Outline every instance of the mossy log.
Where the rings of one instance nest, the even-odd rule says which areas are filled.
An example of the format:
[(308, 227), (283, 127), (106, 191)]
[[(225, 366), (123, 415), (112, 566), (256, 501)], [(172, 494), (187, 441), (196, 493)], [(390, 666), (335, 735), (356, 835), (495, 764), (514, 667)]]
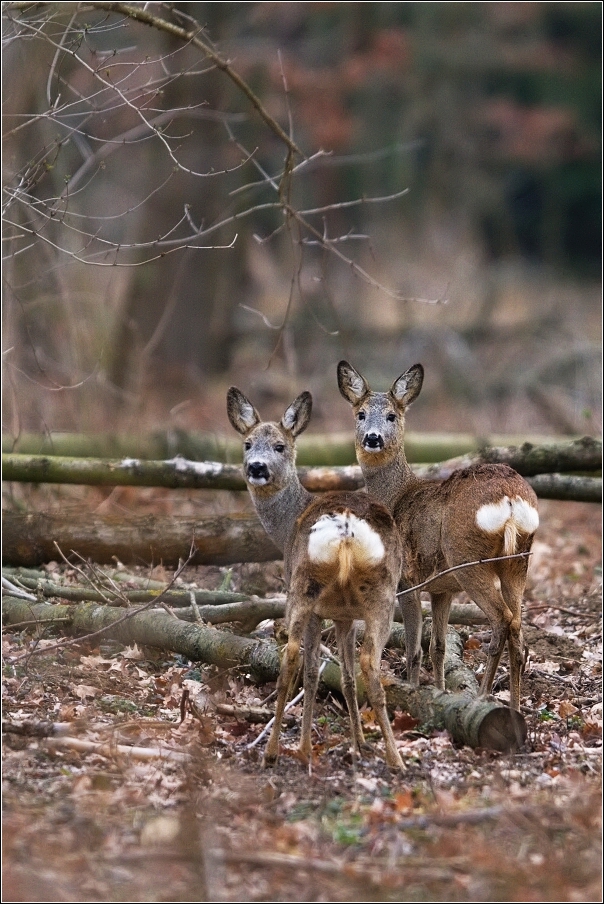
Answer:
[(31, 577), (21, 574), (21, 570), (3, 569), (1, 574), (11, 580), (15, 577), (23, 588), (48, 598), (55, 598), (71, 602), (96, 602), (119, 606), (120, 605), (144, 604), (156, 600), (161, 596), (161, 602), (169, 606), (186, 607), (191, 606), (191, 594), (197, 606), (217, 606), (249, 601), (249, 594), (215, 590), (165, 590), (165, 584), (152, 582), (161, 586), (150, 589), (123, 589), (116, 584), (116, 591), (106, 587), (103, 591), (79, 586), (58, 584), (41, 577)]
[[(2, 436), (2, 453), (19, 453), (28, 455), (107, 458), (118, 459), (123, 457), (150, 460), (168, 459), (178, 456), (197, 461), (211, 460), (236, 463), (241, 461), (241, 441), (234, 436), (171, 429), (143, 435), (52, 433), (42, 435), (24, 433), (15, 438), (6, 433)], [(457, 434), (417, 433), (409, 430), (406, 434), (406, 451), (409, 462), (436, 462), (477, 451), (486, 445), (503, 446), (519, 443), (524, 440), (508, 436), (495, 436), (478, 438), (470, 434)], [(297, 443), (299, 465), (339, 465), (354, 464), (356, 460), (352, 431), (342, 433), (324, 434), (304, 434)], [(544, 442), (544, 438), (533, 438), (534, 443)]]
[[(148, 603), (161, 598), (161, 604), (184, 610), (177, 615), (191, 621), (198, 615), (191, 606), (192, 595), (200, 617), (212, 624), (234, 621), (244, 621), (251, 631), (259, 622), (267, 618), (283, 618), (285, 614), (285, 594), (270, 600), (255, 597), (251, 599), (248, 594), (216, 590), (164, 590), (165, 583), (151, 582), (157, 586), (153, 589), (120, 589), (118, 594), (107, 589), (103, 591), (71, 585), (58, 584), (39, 576), (32, 575), (30, 569), (3, 568), (2, 574), (12, 581), (16, 579), (17, 584), (38, 596), (71, 602), (95, 602), (118, 606)], [(488, 624), (487, 616), (473, 603), (453, 603), (450, 610), (449, 623), (470, 626)], [(431, 616), (430, 603), (422, 603), (423, 616)], [(397, 606), (395, 621), (402, 622), (402, 616)], [(404, 648), (404, 638), (398, 646)], [(270, 601), (270, 612), (266, 607)]]
[[(122, 610), (90, 603), (68, 606), (34, 603), (8, 596), (3, 599), (3, 622), (8, 625), (23, 625), (29, 623), (53, 625), (78, 637), (103, 630), (106, 636), (125, 644), (147, 645), (179, 653), (193, 661), (201, 661), (224, 668), (242, 668), (258, 682), (276, 681), (280, 665), (278, 646), (272, 642), (243, 637), (213, 628), (191, 625), (158, 611), (146, 611), (126, 616)], [(408, 712), (424, 724), (448, 729), (456, 743), (489, 748), (502, 751), (518, 749), (526, 738), (526, 723), (521, 715), (491, 700), (478, 699), (468, 693), (442, 692), (429, 686), (416, 688), (395, 679), (389, 679), (385, 686), (388, 710), (392, 713), (398, 708)], [(323, 672), (322, 683), (329, 689), (341, 693), (340, 670), (336, 663), (329, 663)], [(364, 700), (363, 684), (359, 680), (359, 697)]]
[[(178, 457), (162, 461), (153, 461), (136, 458), (115, 459), (75, 458), (47, 455), (3, 454), (3, 480), (38, 483), (59, 483), (104, 486), (154, 486), (175, 489), (245, 490), (246, 486), (239, 466), (215, 461), (195, 461)], [(588, 436), (578, 441), (537, 446), (526, 443), (521, 447), (483, 449), (481, 453), (448, 460), (432, 465), (415, 465), (413, 469), (417, 476), (441, 479), (448, 477), (455, 469), (472, 465), (483, 461), (509, 463), (532, 484), (538, 495), (544, 498), (569, 499), (580, 501), (601, 501), (601, 477), (567, 473), (580, 471), (585, 472), (601, 470), (602, 457), (601, 443)], [(312, 492), (360, 489), (364, 484), (360, 468), (356, 465), (345, 466), (299, 467), (301, 483)]]

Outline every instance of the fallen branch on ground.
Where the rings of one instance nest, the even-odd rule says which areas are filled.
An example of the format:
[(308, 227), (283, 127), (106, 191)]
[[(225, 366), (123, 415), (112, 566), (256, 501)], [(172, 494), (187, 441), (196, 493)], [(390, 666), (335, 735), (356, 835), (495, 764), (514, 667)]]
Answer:
[[(124, 621), (122, 612), (110, 607), (85, 603), (78, 606), (55, 606), (45, 603), (36, 604), (6, 596), (3, 601), (3, 619), (8, 624), (34, 619), (50, 626), (54, 618), (70, 616), (66, 626), (70, 633), (79, 636), (103, 631), (105, 635), (126, 644), (146, 645), (179, 653), (191, 660), (216, 665), (223, 669), (240, 668), (260, 683), (276, 681), (280, 668), (279, 651), (275, 643), (237, 636), (214, 628), (188, 624), (158, 611), (137, 612)], [(451, 693), (439, 691), (432, 687), (415, 688), (393, 678), (384, 684), (389, 712), (398, 708), (408, 712), (422, 722), (448, 729), (457, 743), (503, 750), (517, 749), (526, 739), (526, 723), (521, 715), (491, 700), (477, 699), (467, 693)], [(322, 675), (322, 685), (341, 694), (339, 666), (329, 661)], [(363, 699), (364, 691), (359, 681), (359, 696)]]
[[(249, 632), (265, 619), (283, 618), (285, 614), (285, 593), (270, 598), (252, 597), (248, 594), (206, 590), (165, 590), (162, 585), (153, 591), (138, 590), (121, 591), (131, 604), (153, 602), (159, 600), (171, 607), (178, 607), (178, 617), (188, 621), (195, 621), (196, 614), (191, 607), (191, 595), (195, 600), (197, 611), (203, 620), (211, 624), (238, 622), (243, 623), (243, 629)], [(41, 578), (22, 576), (19, 571), (11, 569), (3, 572), (3, 579), (8, 581), (7, 588), (11, 595), (21, 596), (20, 586), (49, 598), (72, 602), (104, 602), (103, 595), (96, 591), (71, 585), (67, 586), (54, 583)], [(486, 615), (473, 603), (453, 603), (450, 610), (449, 623), (465, 625), (489, 624)], [(422, 603), (422, 616), (431, 616), (431, 606), (427, 603)], [(37, 597), (26, 591), (22, 597), (37, 603)], [(395, 614), (395, 620), (400, 621), (402, 617), (398, 608)]]

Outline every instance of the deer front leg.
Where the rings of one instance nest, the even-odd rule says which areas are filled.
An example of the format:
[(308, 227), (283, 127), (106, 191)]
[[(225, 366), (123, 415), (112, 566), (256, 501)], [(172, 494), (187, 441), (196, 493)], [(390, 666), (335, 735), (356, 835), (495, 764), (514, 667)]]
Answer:
[(310, 760), (312, 749), (312, 741), (311, 737), (313, 712), (319, 681), (319, 651), (322, 620), (317, 616), (313, 614), (310, 618), (304, 637), (304, 690), (302, 723), (299, 750), (306, 759)]
[(448, 593), (432, 594), (431, 602), (432, 616), (432, 627), (430, 643), (430, 654), (433, 670), (435, 686), (440, 690), (445, 690), (444, 664), (446, 651), (446, 637), (452, 594)]
[(422, 656), (421, 643), (422, 614), (421, 609), (421, 600), (418, 590), (399, 597), (405, 633), (407, 679), (413, 686), (418, 686)]

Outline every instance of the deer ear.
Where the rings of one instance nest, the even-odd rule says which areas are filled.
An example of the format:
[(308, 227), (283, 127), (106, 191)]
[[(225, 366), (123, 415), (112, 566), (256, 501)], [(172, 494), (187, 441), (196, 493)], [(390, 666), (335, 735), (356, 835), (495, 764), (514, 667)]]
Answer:
[(353, 405), (358, 403), (370, 392), (368, 384), (361, 374), (354, 369), (347, 361), (344, 360), (339, 362), (337, 369), (337, 380), (340, 393), (349, 403)]
[(412, 403), (419, 394), (422, 387), (424, 376), (424, 370), (422, 364), (415, 364), (395, 380), (390, 390), (391, 395), (397, 403), (406, 407)]
[(255, 408), (242, 392), (235, 387), (231, 387), (228, 391), (227, 396), (227, 412), (230, 423), (238, 433), (245, 435), (260, 422), (260, 418)]
[(281, 421), (281, 426), (292, 434), (295, 438), (306, 429), (310, 420), (312, 409), (312, 395), (308, 392), (302, 392), (286, 410)]

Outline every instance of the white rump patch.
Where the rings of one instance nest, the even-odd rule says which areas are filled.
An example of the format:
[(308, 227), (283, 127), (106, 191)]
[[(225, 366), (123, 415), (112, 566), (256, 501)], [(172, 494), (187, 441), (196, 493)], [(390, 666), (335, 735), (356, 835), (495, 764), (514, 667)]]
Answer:
[(512, 509), (509, 497), (505, 496), (500, 502), (496, 503), (485, 504), (477, 510), (475, 519), (477, 526), (488, 533), (495, 533), (501, 531), (512, 514)]
[(346, 543), (350, 548), (354, 562), (359, 565), (376, 565), (384, 558), (385, 552), (383, 543), (378, 533), (364, 520), (360, 519), (350, 512), (324, 514), (315, 523), (309, 532), (308, 549), (310, 561), (326, 564), (337, 562), (342, 544)]
[(510, 519), (519, 531), (530, 534), (535, 532), (539, 524), (539, 518), (537, 510), (525, 500), (518, 496), (512, 499), (505, 495), (498, 503), (485, 504), (477, 510), (475, 519), (477, 526), (488, 533), (497, 533), (503, 530)]
[(531, 534), (535, 532), (539, 525), (539, 516), (537, 511), (530, 503), (518, 496), (511, 502), (512, 508), (512, 514), (517, 527), (523, 533)]

